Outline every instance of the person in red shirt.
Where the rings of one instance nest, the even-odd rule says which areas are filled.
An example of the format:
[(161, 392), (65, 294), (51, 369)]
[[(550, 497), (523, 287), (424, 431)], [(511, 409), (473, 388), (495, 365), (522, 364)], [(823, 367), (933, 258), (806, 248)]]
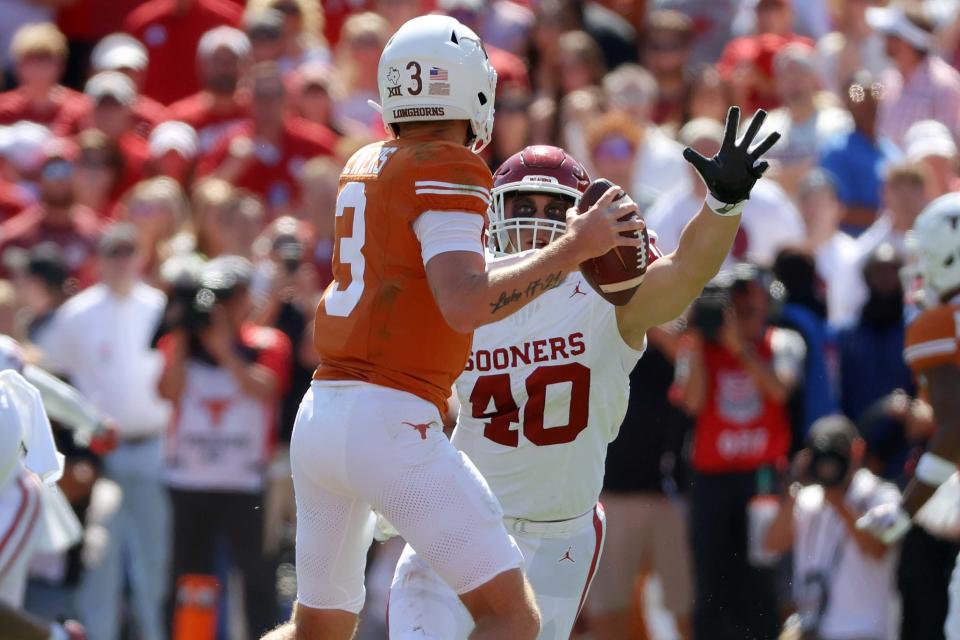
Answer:
[(69, 140), (55, 139), (45, 146), (46, 157), (41, 169), (39, 184), (39, 202), (0, 224), (0, 256), (11, 247), (28, 249), (41, 242), (50, 241), (60, 248), (70, 274), (85, 286), (95, 281), (94, 266), (97, 241), (102, 230), (101, 222), (95, 212), (75, 201), (73, 180), (75, 150)]
[[(118, 71), (128, 76), (133, 82), (138, 91), (143, 91), (149, 60), (147, 51), (143, 44), (128, 34), (114, 33), (103, 38), (94, 49), (91, 56), (91, 65), (94, 72), (99, 73), (105, 71)], [(132, 107), (135, 121), (134, 128), (137, 134), (144, 138), (148, 137), (151, 130), (160, 123), (169, 119), (167, 108), (159, 102), (141, 93)]]
[(26, 24), (17, 31), (11, 44), (11, 54), (15, 62), (15, 71), (19, 84), (17, 88), (0, 94), (0, 125), (9, 125), (22, 120), (32, 121), (49, 127), (58, 135), (68, 135), (77, 132), (69, 128), (86, 106), (83, 95), (59, 84), (67, 55), (67, 39), (54, 25), (47, 23)]
[(815, 43), (809, 38), (792, 33), (793, 13), (790, 0), (758, 0), (756, 7), (757, 34), (735, 38), (726, 45), (717, 66), (722, 78), (732, 84), (734, 93), (733, 102), (745, 105), (746, 110), (761, 108), (770, 110), (780, 105), (773, 82), (773, 58), (786, 45), (795, 42), (800, 42), (813, 47)]
[(201, 154), (210, 152), (226, 135), (249, 117), (249, 95), (240, 89), (240, 81), (249, 63), (251, 48), (250, 42), (245, 34), (237, 29), (223, 26), (208, 31), (201, 39), (197, 51), (197, 63), (202, 90), (171, 105), (169, 111), (171, 119), (183, 122), (193, 127), (198, 137), (198, 149)]
[(675, 398), (685, 411), (696, 418), (692, 464), (695, 474), (691, 495), (690, 515), (697, 599), (694, 610), (694, 637), (727, 640), (778, 637), (779, 625), (772, 571), (750, 564), (747, 552), (748, 506), (756, 494), (772, 492), (772, 467), (786, 458), (792, 432), (786, 403), (801, 375), (805, 352), (804, 340), (793, 331), (768, 326), (770, 302), (762, 272), (752, 264), (739, 264), (728, 275), (721, 274), (692, 307), (688, 333), (683, 337), (677, 359)]
[(172, 178), (184, 188), (190, 188), (195, 171), (198, 152), (198, 139), (195, 130), (188, 124), (177, 121), (167, 121), (153, 130), (149, 142), (150, 157), (147, 170), (151, 176), (164, 176)]
[(147, 75), (143, 91), (148, 96), (168, 105), (199, 90), (199, 82), (195, 75), (184, 71), (193, 67), (197, 46), (203, 34), (218, 26), (225, 25), (237, 27), (241, 23), (242, 8), (227, 0), (150, 0), (128, 16), (124, 24), (124, 31), (133, 35), (146, 45), (152, 65)]
[(85, 91), (93, 103), (92, 116), (92, 126), (105, 134), (107, 138), (117, 146), (123, 158), (123, 170), (114, 191), (111, 195), (111, 200), (116, 201), (132, 186), (143, 178), (149, 155), (147, 141), (135, 133), (134, 126), (133, 106), (137, 100), (137, 93), (132, 81), (124, 74), (114, 71), (107, 71), (95, 75), (88, 81)]
[(327, 127), (287, 115), (286, 87), (276, 64), (264, 63), (253, 68), (251, 118), (201, 161), (200, 174), (210, 173), (260, 196), (266, 204), (271, 219), (290, 211), (296, 206), (300, 196), (298, 178), (305, 163), (316, 156), (331, 155), (337, 138)]

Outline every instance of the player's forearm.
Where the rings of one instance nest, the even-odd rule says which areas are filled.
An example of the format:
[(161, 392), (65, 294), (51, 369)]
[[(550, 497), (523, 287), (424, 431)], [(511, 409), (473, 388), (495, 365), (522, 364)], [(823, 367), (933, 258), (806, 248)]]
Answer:
[(258, 364), (248, 364), (235, 355), (231, 354), (221, 362), (224, 367), (237, 381), (245, 393), (258, 400), (265, 401), (271, 400), (276, 395), (277, 383), (276, 376), (267, 368)]
[(785, 553), (792, 549), (794, 542), (793, 519), (793, 512), (795, 501), (793, 496), (789, 494), (784, 497), (781, 503), (777, 514), (767, 530), (762, 543), (763, 548), (767, 553), (778, 554)]
[(100, 430), (102, 423), (101, 417), (94, 406), (87, 400), (73, 387), (65, 383), (46, 371), (33, 365), (27, 365), (23, 372), (25, 378), (38, 389), (41, 395), (45, 409), (50, 419), (62, 424), (72, 429), (93, 434)]
[(566, 237), (562, 237), (549, 245), (518, 261), (462, 276), (454, 287), (444, 287), (454, 298), (441, 305), (445, 317), (452, 328), (465, 333), (508, 316), (534, 300), (544, 293), (560, 285), (568, 273), (577, 268), (578, 260)]
[(847, 532), (861, 552), (869, 557), (876, 559), (882, 558), (888, 552), (889, 547), (872, 535), (865, 531), (858, 529), (856, 523), (859, 516), (852, 513), (846, 504), (840, 504), (834, 508), (841, 520)]

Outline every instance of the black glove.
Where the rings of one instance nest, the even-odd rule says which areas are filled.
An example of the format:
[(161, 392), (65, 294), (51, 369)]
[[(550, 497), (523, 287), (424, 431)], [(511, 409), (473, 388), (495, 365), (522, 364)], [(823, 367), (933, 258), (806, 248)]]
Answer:
[(751, 152), (749, 148), (765, 120), (766, 112), (761, 109), (757, 111), (747, 131), (738, 145), (736, 139), (740, 117), (740, 107), (732, 106), (728, 111), (724, 138), (719, 152), (712, 158), (708, 159), (687, 146), (683, 153), (684, 158), (693, 165), (702, 178), (712, 196), (723, 203), (734, 204), (748, 199), (753, 186), (770, 165), (765, 161), (757, 162), (761, 156), (771, 148), (781, 136), (778, 132), (771, 133)]

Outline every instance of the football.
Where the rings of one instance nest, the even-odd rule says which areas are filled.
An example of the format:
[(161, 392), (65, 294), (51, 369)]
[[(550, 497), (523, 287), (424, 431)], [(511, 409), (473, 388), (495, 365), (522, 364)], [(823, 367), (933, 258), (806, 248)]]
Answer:
[[(643, 235), (645, 241), (641, 247), (616, 247), (604, 255), (588, 260), (580, 264), (580, 270), (585, 279), (598, 294), (612, 304), (620, 306), (628, 303), (643, 281), (648, 264), (648, 255), (646, 247), (650, 244), (645, 227), (638, 232), (623, 232), (622, 235), (629, 236), (634, 233)], [(578, 210), (581, 214), (587, 211), (614, 184), (603, 178), (592, 181), (580, 198)], [(625, 221), (638, 214), (631, 213), (619, 219)], [(622, 190), (613, 202), (621, 199), (626, 195)]]

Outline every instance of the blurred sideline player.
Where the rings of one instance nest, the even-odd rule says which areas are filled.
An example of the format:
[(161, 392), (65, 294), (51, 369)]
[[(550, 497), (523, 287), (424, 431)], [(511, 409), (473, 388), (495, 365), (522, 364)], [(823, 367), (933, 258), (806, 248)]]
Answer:
[(364, 568), (375, 520), (371, 508), (383, 514), (461, 598), (477, 623), (472, 638), (535, 638), (540, 622), (521, 570), (522, 556), (505, 530), (499, 505), (475, 467), (443, 436), (441, 416), (452, 384), (466, 362), (474, 328), (507, 316), (558, 284), (583, 261), (619, 246), (641, 246), (637, 233), (643, 222), (617, 219), (637, 210), (634, 204), (612, 204), (613, 188), (588, 213), (569, 218), (567, 233), (548, 248), (509, 265), (486, 269), (482, 241), (493, 176), (475, 153), (490, 141), (497, 78), (477, 35), (452, 18), (432, 14), (407, 21), (386, 45), (377, 70), (383, 117), (396, 139), (366, 146), (349, 159), (341, 176), (336, 211), (336, 241), (333, 262), (334, 281), (325, 292), (316, 314), (315, 343), (322, 362), (299, 410), (290, 446), (297, 507), (296, 553), (298, 593), (294, 622), (268, 636), (319, 639), (352, 637), (364, 599)]
[[(929, 204), (917, 218), (907, 240), (908, 248), (916, 261), (915, 266), (928, 307), (906, 328), (904, 358), (915, 374), (921, 391), (932, 405), (938, 428), (916, 466), (914, 478), (905, 490), (899, 510), (875, 508), (864, 515), (857, 524), (886, 542), (894, 541), (906, 533), (913, 518), (936, 534), (944, 523), (956, 522), (960, 505), (956, 498), (931, 500), (938, 489), (955, 475), (960, 458), (960, 194), (952, 193), (941, 196)], [(944, 630), (947, 640), (960, 640), (960, 563), (954, 570), (949, 593), (950, 604)], [(955, 477), (950, 487), (943, 487), (944, 491), (957, 489)]]
[[(0, 336), (0, 628), (11, 637), (30, 639), (65, 638), (79, 639), (85, 637), (81, 625), (71, 621), (63, 624), (45, 622), (18, 610), (22, 603), (30, 562), (38, 554), (63, 553), (81, 537), (81, 526), (64, 496), (54, 484), (63, 472), (63, 459), (56, 449), (46, 411), (73, 429), (76, 439), (88, 442), (103, 435), (103, 424), (96, 412), (75, 390), (37, 367), (25, 364), (20, 346), (8, 336)], [(102, 442), (98, 445), (103, 451), (109, 446)]]
[[(541, 612), (541, 640), (567, 640), (598, 566), (605, 528), (603, 509), (597, 501), (601, 490), (607, 445), (616, 437), (627, 408), (629, 375), (646, 346), (646, 330), (678, 317), (716, 273), (734, 243), (743, 203), (767, 164), (757, 160), (780, 137), (774, 133), (749, 154), (748, 150), (766, 115), (759, 111), (738, 147), (735, 143), (740, 113), (734, 108), (729, 115), (723, 144), (716, 157), (709, 161), (689, 149), (684, 153), (702, 175), (712, 194), (683, 232), (677, 251), (661, 258), (652, 246), (647, 252), (652, 262), (641, 286), (626, 305), (615, 307), (597, 294), (577, 271), (568, 275), (560, 285), (517, 314), (476, 330), (468, 365), (455, 384), (461, 412), (451, 442), (475, 463), (504, 508), (506, 526), (524, 554), (524, 567)], [(497, 257), (490, 265), (506, 264), (522, 255), (543, 251), (564, 234), (564, 210), (575, 205), (590, 181), (581, 165), (560, 148), (534, 145), (511, 157), (495, 172), (489, 236)], [(467, 637), (473, 626), (467, 611), (414, 547), (407, 546), (398, 564), (391, 591), (389, 615), (390, 637), (394, 640), (421, 638), (457, 640)]]

